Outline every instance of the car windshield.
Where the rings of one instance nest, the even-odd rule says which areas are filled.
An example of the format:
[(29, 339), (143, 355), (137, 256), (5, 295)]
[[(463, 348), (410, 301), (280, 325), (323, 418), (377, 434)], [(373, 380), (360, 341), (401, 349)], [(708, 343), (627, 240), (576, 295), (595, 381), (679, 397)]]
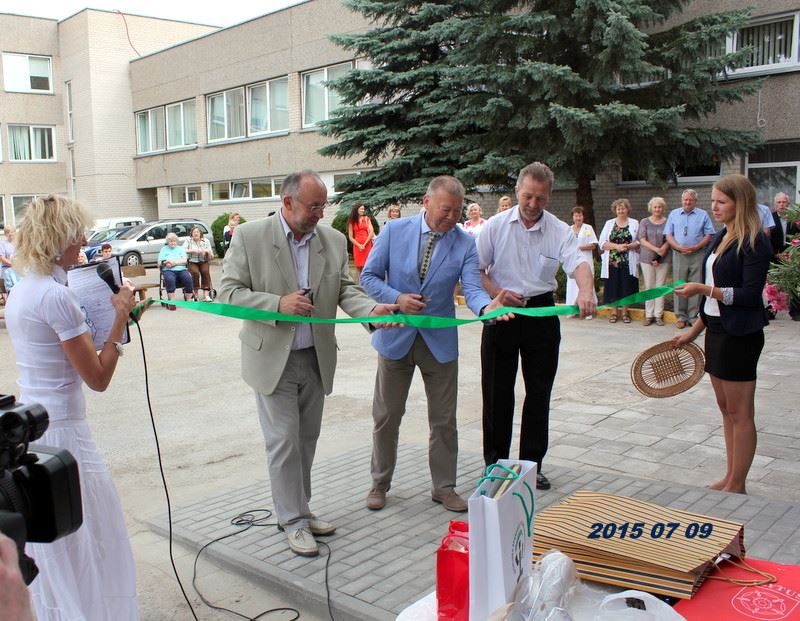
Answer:
[(131, 228), (127, 231), (118, 237), (117, 239), (124, 240), (135, 239), (141, 234), (150, 228), (153, 225), (142, 224), (144, 225), (138, 225)]
[(87, 240), (88, 243), (102, 242), (107, 240), (113, 238), (116, 232), (116, 229), (101, 229), (94, 232)]

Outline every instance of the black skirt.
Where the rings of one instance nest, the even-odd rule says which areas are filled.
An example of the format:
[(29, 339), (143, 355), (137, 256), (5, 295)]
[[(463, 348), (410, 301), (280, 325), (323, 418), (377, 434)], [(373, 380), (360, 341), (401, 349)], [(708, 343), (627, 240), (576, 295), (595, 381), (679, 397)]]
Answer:
[(705, 339), (705, 371), (711, 375), (723, 380), (732, 381), (755, 381), (757, 377), (757, 364), (764, 345), (764, 334), (762, 329), (748, 335), (738, 336), (731, 335), (724, 331), (720, 317), (703, 316), (706, 324)]
[(639, 282), (637, 278), (630, 275), (628, 264), (623, 264), (621, 267), (609, 266), (609, 277), (604, 280), (604, 303), (608, 304), (638, 292), (639, 288)]

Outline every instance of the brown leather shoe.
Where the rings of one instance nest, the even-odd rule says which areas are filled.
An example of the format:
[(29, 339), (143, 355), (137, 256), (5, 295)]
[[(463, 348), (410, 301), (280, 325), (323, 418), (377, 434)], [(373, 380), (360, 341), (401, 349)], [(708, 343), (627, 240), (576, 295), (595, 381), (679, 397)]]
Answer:
[(454, 490), (450, 490), (446, 495), (432, 495), (432, 500), (443, 505), (445, 509), (454, 512), (467, 512), (467, 502), (458, 494)]
[(386, 492), (375, 488), (372, 488), (367, 496), (366, 503), (367, 508), (374, 511), (384, 508), (386, 501)]

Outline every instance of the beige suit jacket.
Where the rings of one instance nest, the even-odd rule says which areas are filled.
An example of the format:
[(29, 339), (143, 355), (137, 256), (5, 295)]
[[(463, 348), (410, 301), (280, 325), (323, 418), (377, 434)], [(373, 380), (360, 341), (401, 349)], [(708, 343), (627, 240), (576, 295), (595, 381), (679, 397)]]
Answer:
[[(225, 303), (277, 312), (280, 298), (299, 289), (288, 242), (279, 218), (276, 214), (264, 219), (245, 223), (237, 228), (225, 257), (219, 297)], [(309, 283), (317, 317), (335, 318), (338, 305), (351, 316), (367, 316), (377, 304), (350, 277), (345, 236), (326, 225), (318, 225), (309, 246)], [(297, 324), (293, 322), (245, 320), (239, 335), (242, 345), (242, 376), (245, 382), (260, 393), (268, 395), (273, 393), (286, 366)], [(337, 358), (337, 345), (333, 324), (312, 324), (314, 343), (325, 394), (331, 394)]]

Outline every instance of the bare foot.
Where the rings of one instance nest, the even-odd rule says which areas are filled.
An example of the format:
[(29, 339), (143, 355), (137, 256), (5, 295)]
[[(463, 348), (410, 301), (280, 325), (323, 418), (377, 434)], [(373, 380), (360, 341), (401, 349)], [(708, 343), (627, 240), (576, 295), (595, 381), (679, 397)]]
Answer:
[(727, 486), (722, 490), (730, 493), (747, 494), (745, 486)]
[(709, 489), (720, 491), (729, 491), (725, 489), (727, 485), (727, 478), (719, 481), (712, 484), (705, 486)]

